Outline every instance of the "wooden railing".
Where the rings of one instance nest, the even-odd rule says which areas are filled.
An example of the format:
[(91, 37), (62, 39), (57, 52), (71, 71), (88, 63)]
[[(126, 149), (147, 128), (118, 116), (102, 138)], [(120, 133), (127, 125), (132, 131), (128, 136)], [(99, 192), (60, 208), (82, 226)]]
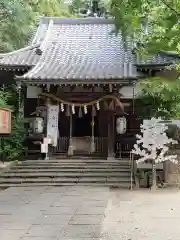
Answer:
[(107, 146), (108, 138), (104, 137), (95, 137), (94, 142), (95, 140), (95, 153), (104, 153), (104, 155), (107, 151)]
[[(124, 157), (129, 158), (131, 157), (130, 154), (133, 148), (134, 143), (135, 143), (134, 139), (130, 139), (122, 139), (121, 141), (117, 141), (116, 143), (116, 147), (115, 154), (117, 158), (122, 158)], [(108, 138), (106, 137), (96, 137), (94, 138), (95, 146), (95, 153), (102, 154), (105, 156), (107, 155), (108, 147)], [(53, 149), (53, 153), (62, 153), (66, 154), (68, 152), (69, 144), (69, 137), (60, 137), (58, 140), (58, 142), (57, 147)]]
[(68, 152), (69, 144), (69, 137), (60, 137), (57, 142), (57, 147), (53, 149), (53, 152), (56, 153), (66, 153)]
[(121, 140), (117, 140), (116, 143), (116, 156), (119, 158), (125, 157), (129, 158), (131, 157), (130, 154), (132, 150), (135, 143), (135, 139), (133, 138), (124, 138), (124, 139), (122, 138)]
[[(68, 152), (69, 144), (69, 137), (60, 137), (58, 140), (57, 147), (53, 149), (53, 153), (66, 153)], [(94, 138), (95, 148), (95, 153), (102, 153), (102, 154), (107, 152), (107, 138), (105, 137), (96, 137)]]

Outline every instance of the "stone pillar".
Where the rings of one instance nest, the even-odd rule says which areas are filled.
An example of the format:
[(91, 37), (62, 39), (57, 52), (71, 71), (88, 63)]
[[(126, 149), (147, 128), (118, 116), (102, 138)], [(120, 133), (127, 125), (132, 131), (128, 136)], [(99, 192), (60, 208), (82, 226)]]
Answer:
[(114, 149), (114, 137), (115, 139), (114, 132), (114, 113), (113, 111), (109, 111), (108, 114), (108, 155), (107, 160), (113, 160), (115, 156)]

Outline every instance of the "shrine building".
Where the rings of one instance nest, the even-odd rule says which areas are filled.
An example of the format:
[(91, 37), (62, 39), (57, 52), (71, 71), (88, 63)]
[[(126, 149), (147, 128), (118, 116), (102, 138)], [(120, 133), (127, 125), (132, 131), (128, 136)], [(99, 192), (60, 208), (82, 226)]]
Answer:
[[(41, 150), (33, 142), (42, 139), (48, 135), (47, 130), (51, 120), (52, 116), (48, 118), (48, 106), (57, 106), (58, 116), (57, 125), (52, 126), (54, 133), (51, 137), (54, 145), (51, 150), (52, 154), (68, 156), (78, 155), (94, 155), (109, 159), (129, 156), (129, 154), (136, 140), (135, 136), (139, 131), (141, 121), (136, 115), (136, 111), (138, 107), (138, 95), (137, 82), (142, 79), (151, 76), (162, 76), (168, 74), (167, 66), (172, 64), (177, 60), (178, 56), (163, 52), (158, 53), (151, 57), (145, 58), (141, 58), (136, 55), (135, 46), (131, 40), (125, 44), (120, 33), (116, 36), (113, 19), (92, 18), (64, 19), (52, 17), (41, 17), (38, 23), (38, 26), (35, 33), (30, 40), (27, 47), (8, 53), (0, 54), (0, 74), (1, 84), (11, 84), (16, 82), (18, 86), (19, 96), (21, 104), (20, 109), (23, 115), (27, 126), (28, 154)], [(44, 127), (35, 133), (30, 130), (30, 119), (40, 116), (43, 120)]]

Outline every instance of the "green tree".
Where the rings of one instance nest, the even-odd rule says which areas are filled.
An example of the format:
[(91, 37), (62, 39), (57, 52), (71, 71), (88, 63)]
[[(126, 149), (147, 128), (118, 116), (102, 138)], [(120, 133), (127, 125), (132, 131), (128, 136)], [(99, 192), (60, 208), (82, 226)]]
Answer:
[(19, 158), (22, 154), (24, 150), (23, 144), (24, 138), (24, 133), (25, 133), (24, 129), (24, 125), (22, 119), (20, 119), (17, 115), (17, 110), (16, 112), (14, 106), (10, 105), (12, 101), (12, 95), (10, 92), (10, 90), (8, 91), (4, 89), (1, 89), (0, 92), (0, 107), (9, 108), (12, 110), (12, 131), (10, 135), (4, 136), (0, 136), (0, 153), (1, 157), (3, 154), (3, 160), (7, 161), (11, 160), (15, 160)]
[(164, 50), (180, 52), (180, 2), (176, 0), (118, 0), (111, 0), (112, 2), (111, 7), (112, 13), (115, 18), (115, 25), (117, 31), (121, 31), (126, 40), (128, 36), (132, 41), (137, 41), (142, 43), (143, 48), (140, 49), (147, 52), (156, 52), (160, 50)]
[(69, 12), (67, 7), (59, 0), (30, 0), (26, 1), (22, 0), (0, 0), (0, 52), (4, 52), (11, 51), (15, 49), (18, 49), (22, 47), (26, 44), (28, 34), (34, 26), (36, 22), (37, 17), (42, 16), (68, 17), (72, 16)]
[(29, 3), (29, 4), (31, 7), (34, 14), (35, 12), (36, 16), (46, 16), (63, 17), (70, 17), (71, 15), (68, 10), (68, 7), (65, 6), (62, 1), (58, 0), (30, 0)]
[(172, 82), (159, 78), (151, 78), (153, 79), (141, 81), (139, 84), (141, 89), (141, 93), (138, 100), (140, 105), (145, 105), (144, 109), (137, 114), (142, 116), (142, 118), (159, 117), (166, 119), (179, 119), (180, 117), (180, 83), (177, 81)]
[(25, 1), (21, 0), (0, 0), (0, 52), (11, 51), (16, 48), (20, 48), (21, 47), (25, 44), (27, 35), (30, 30), (32, 26), (33, 20), (34, 17), (33, 12), (29, 5)]
[(72, 0), (70, 4), (69, 5), (69, 11), (73, 14), (74, 14), (78, 13), (79, 9), (85, 7), (83, 1), (81, 0)]
[[(91, 9), (92, 11), (93, 0), (72, 0), (70, 4), (69, 3), (69, 8), (71, 13), (76, 14), (78, 13), (80, 9), (86, 10)], [(99, 10), (100, 15), (101, 14), (105, 14), (109, 9), (110, 11), (110, 0), (96, 0)], [(94, 1), (95, 3), (95, 0)]]

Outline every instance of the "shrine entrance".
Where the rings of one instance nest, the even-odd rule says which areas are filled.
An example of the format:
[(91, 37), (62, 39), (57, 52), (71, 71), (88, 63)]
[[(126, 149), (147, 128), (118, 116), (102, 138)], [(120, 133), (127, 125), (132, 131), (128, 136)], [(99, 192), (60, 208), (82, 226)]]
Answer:
[[(77, 113), (73, 115), (72, 122), (72, 136), (75, 137), (79, 137), (92, 136), (92, 118), (91, 113), (88, 113), (84, 115), (80, 118), (78, 115), (78, 113)], [(98, 118), (96, 115), (94, 118), (94, 136), (97, 137), (98, 137)]]
[[(114, 153), (115, 139), (115, 135), (114, 116), (116, 108), (120, 108), (123, 112), (123, 106), (117, 96), (111, 95), (105, 95), (101, 97), (97, 98), (94, 97), (95, 100), (86, 99), (82, 98), (78, 101), (71, 98), (65, 97), (62, 99), (50, 93), (41, 93), (41, 96), (46, 98), (48, 103), (51, 102), (55, 105), (55, 102), (60, 104), (59, 105), (60, 110), (59, 114), (58, 129), (57, 146), (53, 149), (55, 153), (63, 153), (70, 157), (74, 155), (79, 155), (83, 156), (90, 155), (99, 155), (107, 157), (109, 159), (113, 159), (115, 155)], [(50, 133), (47, 135), (51, 135)]]
[(90, 114), (87, 114), (83, 116), (80, 119), (77, 115), (77, 114), (73, 116), (72, 123), (72, 137), (78, 137), (91, 136), (91, 131), (92, 133), (91, 127), (92, 129), (91, 124), (91, 118)]

